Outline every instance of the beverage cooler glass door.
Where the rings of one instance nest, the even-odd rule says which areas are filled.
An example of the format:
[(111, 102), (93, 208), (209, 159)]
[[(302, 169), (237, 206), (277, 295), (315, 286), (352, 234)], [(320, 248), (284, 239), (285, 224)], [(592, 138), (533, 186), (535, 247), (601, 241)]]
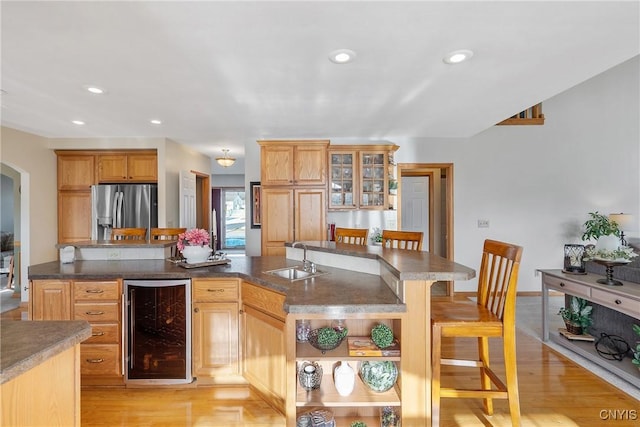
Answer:
[(124, 280), (127, 313), (125, 323), (127, 337), (125, 341), (126, 363), (125, 379), (127, 383), (152, 384), (183, 384), (192, 382), (191, 365), (191, 309), (190, 280)]

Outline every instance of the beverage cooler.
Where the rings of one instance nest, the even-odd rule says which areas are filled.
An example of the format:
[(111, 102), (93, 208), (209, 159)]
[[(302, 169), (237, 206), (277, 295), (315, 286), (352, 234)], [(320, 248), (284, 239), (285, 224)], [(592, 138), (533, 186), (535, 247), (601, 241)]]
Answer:
[(127, 383), (152, 384), (180, 384), (192, 382), (191, 367), (191, 303), (190, 280), (124, 280), (126, 313), (125, 319), (126, 335), (125, 346), (126, 362), (125, 379)]

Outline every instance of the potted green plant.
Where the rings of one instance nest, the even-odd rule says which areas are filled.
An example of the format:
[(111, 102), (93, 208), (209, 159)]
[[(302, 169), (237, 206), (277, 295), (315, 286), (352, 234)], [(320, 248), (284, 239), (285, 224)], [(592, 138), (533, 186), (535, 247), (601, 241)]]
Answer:
[(592, 306), (588, 305), (586, 300), (572, 295), (569, 306), (560, 308), (558, 314), (561, 315), (564, 321), (568, 332), (576, 335), (580, 335), (587, 331), (588, 328), (592, 323), (591, 315), (592, 311)]
[(618, 224), (614, 221), (610, 220), (608, 216), (601, 214), (597, 211), (589, 213), (589, 219), (584, 222), (582, 238), (583, 241), (596, 240), (596, 250), (606, 250), (611, 251), (616, 249), (619, 245), (620, 230)]
[[(640, 369), (640, 341), (637, 341), (635, 349), (632, 349), (633, 356), (632, 361), (632, 363)], [(640, 337), (640, 326), (636, 324), (635, 323), (632, 327), (634, 332)]]

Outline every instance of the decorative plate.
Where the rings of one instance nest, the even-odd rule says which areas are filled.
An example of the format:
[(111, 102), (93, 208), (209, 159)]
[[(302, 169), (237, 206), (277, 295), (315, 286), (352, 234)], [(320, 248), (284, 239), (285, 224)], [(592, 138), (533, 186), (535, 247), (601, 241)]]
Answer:
[(395, 363), (391, 361), (364, 361), (360, 367), (360, 375), (363, 382), (372, 390), (378, 392), (385, 392), (393, 387), (398, 377), (398, 370)]

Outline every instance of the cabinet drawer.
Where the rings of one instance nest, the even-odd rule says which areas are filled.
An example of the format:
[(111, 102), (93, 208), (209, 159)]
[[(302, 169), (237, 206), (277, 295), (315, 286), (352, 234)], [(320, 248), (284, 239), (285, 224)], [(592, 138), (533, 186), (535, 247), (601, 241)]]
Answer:
[(631, 316), (640, 320), (640, 301), (638, 301), (633, 299), (597, 289), (592, 289), (591, 300), (596, 303), (600, 304)]
[(119, 289), (118, 282), (114, 281), (106, 281), (102, 282), (90, 281), (85, 282), (79, 281), (74, 281), (74, 300), (119, 300)]
[(92, 336), (82, 343), (91, 344), (118, 344), (120, 341), (120, 337), (118, 324), (91, 324), (92, 332)]
[(547, 286), (554, 289), (577, 296), (585, 297), (589, 297), (591, 294), (589, 286), (584, 285), (564, 279), (554, 277), (546, 276), (544, 280)]
[(285, 299), (284, 295), (265, 289), (253, 284), (244, 282), (242, 288), (242, 296), (243, 304), (256, 308), (270, 315), (282, 320), (286, 319), (286, 314), (283, 309)]
[(81, 374), (92, 376), (121, 376), (120, 361), (120, 353), (118, 344), (81, 344)]
[(115, 322), (119, 320), (119, 303), (76, 303), (74, 306), (74, 320), (86, 320), (91, 323), (98, 322), (104, 322), (108, 321)]
[(238, 280), (202, 280), (198, 279), (193, 281), (193, 295), (192, 297), (194, 302), (204, 302), (227, 301), (237, 301), (239, 297), (239, 287)]

